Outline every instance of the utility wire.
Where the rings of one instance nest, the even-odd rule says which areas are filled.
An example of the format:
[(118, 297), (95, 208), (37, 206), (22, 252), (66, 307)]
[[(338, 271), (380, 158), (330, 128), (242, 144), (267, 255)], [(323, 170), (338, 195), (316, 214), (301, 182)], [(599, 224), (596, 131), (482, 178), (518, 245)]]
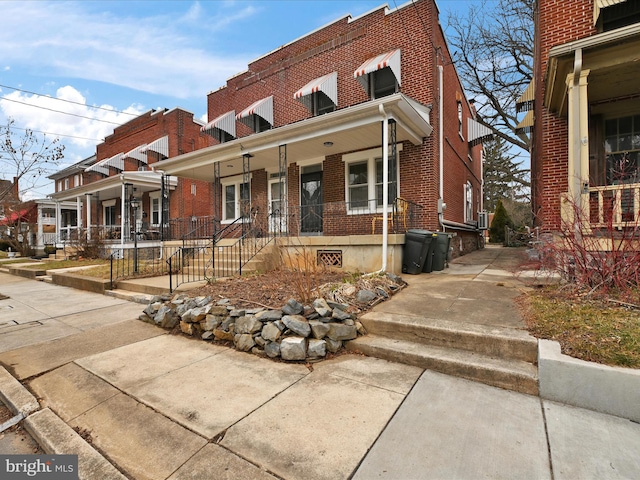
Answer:
[(115, 125), (119, 125), (122, 123), (109, 121), (107, 120), (99, 119), (77, 114), (62, 111), (41, 106), (35, 105), (4, 97), (1, 97), (0, 101), (7, 101), (25, 105), (30, 107), (42, 109), (53, 112), (72, 116), (91, 120)]
[(136, 117), (138, 116), (138, 114), (127, 112), (117, 110), (104, 107), (95, 106), (89, 105), (85, 103), (59, 98), (41, 94), (34, 92), (0, 84), (0, 88), (6, 88), (17, 91), (51, 99), (73, 104), (82, 106), (88, 108), (102, 110), (115, 113), (128, 115)]
[(96, 141), (100, 142), (105, 139), (98, 139), (71, 135), (54, 133), (52, 132), (48, 132), (37, 130), (18, 127), (12, 125), (9, 129), (15, 129), (25, 131), (30, 131), (36, 133), (46, 134), (54, 136), (65, 137), (79, 139), (83, 140)]

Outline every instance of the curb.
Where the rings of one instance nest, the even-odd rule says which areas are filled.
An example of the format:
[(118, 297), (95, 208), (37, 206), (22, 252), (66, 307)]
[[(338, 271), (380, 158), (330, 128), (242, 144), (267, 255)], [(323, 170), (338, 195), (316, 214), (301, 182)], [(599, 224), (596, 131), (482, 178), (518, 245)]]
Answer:
[(36, 398), (19, 382), (2, 367), (0, 367), (0, 398), (5, 405), (12, 410), (15, 415), (22, 414), (26, 417), (41, 408)]
[(29, 416), (25, 421), (25, 428), (48, 454), (67, 454), (71, 452), (78, 455), (78, 478), (88, 480), (101, 479), (126, 480), (125, 476), (121, 473), (68, 425), (49, 409), (45, 408)]
[(107, 479), (126, 480), (125, 476), (121, 473), (67, 424), (48, 408), (41, 409), (37, 399), (16, 379), (4, 368), (0, 366), (0, 400), (17, 416), (24, 418), (24, 427), (45, 452), (49, 454), (78, 454), (78, 478), (84, 480)]

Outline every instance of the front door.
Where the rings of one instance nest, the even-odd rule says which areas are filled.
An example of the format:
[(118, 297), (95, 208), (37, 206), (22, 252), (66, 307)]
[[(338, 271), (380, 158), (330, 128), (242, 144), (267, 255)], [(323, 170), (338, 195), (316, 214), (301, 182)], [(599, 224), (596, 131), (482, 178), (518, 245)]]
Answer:
[(269, 232), (281, 234), (286, 233), (287, 229), (286, 214), (285, 208), (286, 202), (285, 198), (286, 192), (286, 186), (285, 179), (283, 176), (281, 182), (278, 178), (269, 180)]
[(322, 170), (310, 173), (305, 173), (301, 174), (301, 233), (310, 234), (321, 234), (323, 230), (323, 213)]

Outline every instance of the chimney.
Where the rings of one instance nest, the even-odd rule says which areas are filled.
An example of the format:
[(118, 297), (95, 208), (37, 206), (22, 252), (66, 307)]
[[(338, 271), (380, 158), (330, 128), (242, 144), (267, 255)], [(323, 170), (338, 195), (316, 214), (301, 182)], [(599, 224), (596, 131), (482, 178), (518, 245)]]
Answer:
[(13, 177), (13, 183), (15, 199), (19, 201), (19, 192), (18, 181), (18, 177)]

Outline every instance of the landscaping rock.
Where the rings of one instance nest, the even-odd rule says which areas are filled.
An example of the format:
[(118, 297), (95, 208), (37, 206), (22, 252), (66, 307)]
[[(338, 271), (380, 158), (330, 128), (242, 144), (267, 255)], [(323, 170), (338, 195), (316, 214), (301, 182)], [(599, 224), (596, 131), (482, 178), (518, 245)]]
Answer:
[(326, 341), (318, 339), (310, 339), (308, 342), (307, 352), (307, 356), (311, 358), (321, 358), (326, 356)]
[(218, 328), (213, 330), (213, 334), (214, 334), (216, 340), (225, 341), (233, 341), (234, 339), (234, 334), (230, 332), (224, 330), (220, 328)]
[(281, 319), (283, 314), (282, 310), (265, 310), (255, 315), (255, 318), (262, 322), (273, 321)]
[(329, 306), (325, 299), (321, 298), (317, 298), (319, 299), (314, 300), (313, 305), (314, 310), (322, 317), (330, 317), (332, 314), (332, 310)]
[(236, 334), (234, 338), (234, 344), (236, 349), (242, 351), (246, 352), (250, 350), (255, 346), (255, 342), (251, 334)]
[(280, 356), (280, 344), (276, 342), (269, 342), (264, 346), (264, 351), (268, 357), (273, 358)]
[(375, 293), (369, 290), (363, 289), (364, 290), (359, 290), (356, 295), (356, 300), (358, 303), (362, 303), (367, 304), (374, 300), (377, 296)]
[(325, 337), (329, 330), (329, 324), (327, 324), (317, 320), (310, 320), (309, 323), (313, 337), (316, 339), (321, 339)]
[(357, 329), (354, 324), (353, 326), (348, 325), (332, 323), (327, 334), (327, 337), (333, 340), (342, 340), (340, 341), (355, 339), (357, 336)]
[(306, 318), (300, 315), (286, 315), (282, 317), (282, 323), (288, 328), (295, 333), (303, 337), (308, 337), (311, 332), (311, 328)]
[(334, 353), (338, 352), (343, 345), (343, 342), (339, 340), (334, 340), (327, 337), (324, 339), (326, 343), (326, 347), (329, 352)]
[(294, 299), (290, 299), (287, 303), (282, 309), (282, 312), (286, 315), (299, 315), (303, 314), (304, 310), (304, 305), (298, 302)]
[(270, 322), (263, 325), (261, 336), (266, 340), (272, 342), (276, 342), (280, 338), (282, 334), (282, 330), (276, 325), (276, 322)]
[(219, 306), (221, 305), (216, 306), (212, 305), (210, 310), (208, 313), (212, 315), (222, 316), (226, 317), (228, 314), (228, 310), (226, 306)]
[(225, 318), (220, 316), (208, 314), (203, 321), (200, 322), (201, 328), (206, 331), (213, 330), (219, 326)]
[(193, 323), (183, 322), (185, 321), (180, 321), (180, 328), (182, 332), (183, 333), (192, 336), (195, 332), (195, 328)]
[(280, 344), (280, 355), (285, 360), (302, 360), (306, 359), (307, 341), (304, 337), (291, 336), (289, 337), (283, 338)]
[(234, 331), (239, 334), (252, 334), (261, 331), (263, 327), (263, 324), (253, 316), (242, 316), (237, 318), (236, 317)]
[(351, 314), (350, 314), (343, 310), (338, 308), (334, 308), (331, 317), (336, 320), (341, 321), (348, 320), (346, 319), (351, 319)]
[(246, 311), (243, 309), (233, 309), (229, 311), (229, 316), (234, 317), (242, 317), (246, 315)]
[(214, 339), (214, 335), (212, 331), (206, 331), (202, 333), (201, 338), (204, 340), (212, 340)]

